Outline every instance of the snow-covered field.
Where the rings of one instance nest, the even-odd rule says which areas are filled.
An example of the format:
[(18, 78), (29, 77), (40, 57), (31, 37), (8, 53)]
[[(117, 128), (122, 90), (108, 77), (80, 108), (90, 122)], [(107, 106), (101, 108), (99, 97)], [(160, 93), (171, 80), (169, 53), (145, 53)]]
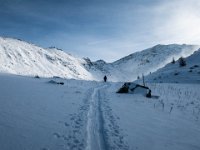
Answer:
[(200, 115), (200, 96), (199, 91), (200, 85), (162, 84), (152, 84), (148, 86), (150, 86), (154, 95), (160, 95), (159, 99), (153, 99), (145, 98), (141, 95), (127, 94), (116, 94), (112, 91), (116, 89), (116, 85), (109, 89), (107, 96), (106, 96), (112, 109), (112, 113), (115, 114), (118, 125), (123, 131), (127, 140), (130, 149), (153, 150), (185, 150), (200, 149), (200, 143), (199, 145), (200, 137), (200, 123), (199, 119)]
[[(136, 149), (141, 150), (200, 150), (200, 92), (199, 94), (200, 85), (188, 84), (176, 84), (152, 83), (148, 85), (152, 90), (152, 94), (160, 96), (159, 99), (150, 99), (141, 95), (127, 94), (116, 94), (116, 92), (123, 83), (107, 83), (91, 81), (73, 80), (66, 80), (58, 78), (50, 78), (42, 79), (1, 74), (0, 79), (0, 150), (87, 150), (132, 150)], [(64, 82), (64, 85), (48, 82), (52, 80), (59, 82)]]

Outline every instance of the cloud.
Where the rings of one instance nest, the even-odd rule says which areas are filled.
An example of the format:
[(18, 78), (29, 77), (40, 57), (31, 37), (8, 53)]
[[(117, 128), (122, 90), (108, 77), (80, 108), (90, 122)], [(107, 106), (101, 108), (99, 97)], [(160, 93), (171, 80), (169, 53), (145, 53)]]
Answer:
[(172, 2), (170, 1), (159, 4), (161, 5), (155, 6), (153, 11), (156, 17), (155, 16), (153, 24), (154, 22), (153, 36), (159, 41), (163, 43), (196, 43), (196, 44), (200, 43), (200, 39), (199, 34), (200, 36), (200, 30), (199, 26), (200, 22), (200, 11), (199, 7), (200, 5), (200, 1), (196, 0), (192, 0), (188, 1), (184, 0), (175, 0)]
[[(200, 1), (196, 0), (175, 0), (171, 1), (161, 1), (153, 5), (149, 6), (144, 5), (136, 8), (134, 11), (130, 10), (125, 12), (127, 15), (125, 22), (129, 25), (122, 24), (122, 28), (125, 32), (113, 41), (109, 41), (110, 43), (106, 50), (108, 51), (108, 49), (114, 54), (115, 58), (118, 58), (129, 54), (134, 52), (139, 51), (158, 44), (171, 44), (175, 43), (180, 44), (200, 44), (200, 27), (199, 29), (200, 21)], [(133, 12), (137, 14), (131, 15)]]
[(0, 7), (0, 21), (2, 22), (0, 25), (0, 34), (8, 34), (7, 36), (13, 35), (20, 38), (27, 40), (45, 47), (54, 46), (61, 48), (81, 57), (90, 57), (92, 60), (103, 59), (110, 62), (132, 53), (138, 51), (148, 48), (157, 44), (185, 43), (198, 44), (200, 43), (200, 9), (200, 0), (175, 0), (171, 1), (167, 0), (113, 0), (109, 1), (103, 0), (88, 0), (84, 1), (80, 0), (75, 1), (71, 0), (66, 1), (62, 0), (55, 1), (51, 0), (47, 2), (37, 0), (33, 1), (27, 0), (15, 0), (14, 3), (5, 0)]
[[(90, 9), (90, 6), (86, 7), (89, 9), (83, 13), (88, 14), (87, 15), (91, 13), (95, 15), (89, 16), (88, 20), (92, 20), (96, 17), (102, 17), (95, 19), (96, 23), (90, 25), (91, 22), (86, 22), (86, 25), (81, 28), (86, 31), (76, 32), (76, 34), (67, 34), (59, 33), (52, 37), (58, 37), (57, 44), (72, 50), (71, 52), (77, 54), (80, 56), (89, 56), (93, 60), (102, 59), (102, 58), (109, 62), (113, 61), (122, 57), (130, 54), (134, 52), (139, 51), (158, 44), (185, 43), (192, 44), (196, 44), (200, 43), (200, 27), (199, 29), (200, 21), (200, 9), (199, 11), (200, 2), (197, 0), (179, 0), (167, 1), (163, 1), (158, 1), (150, 5), (146, 5), (144, 2), (139, 5), (134, 5), (130, 2), (129, 4), (120, 3), (114, 7), (112, 7), (111, 9), (112, 4), (107, 8), (102, 8), (104, 5)], [(65, 40), (65, 44), (61, 43)], [(109, 11), (108, 8), (111, 8)]]

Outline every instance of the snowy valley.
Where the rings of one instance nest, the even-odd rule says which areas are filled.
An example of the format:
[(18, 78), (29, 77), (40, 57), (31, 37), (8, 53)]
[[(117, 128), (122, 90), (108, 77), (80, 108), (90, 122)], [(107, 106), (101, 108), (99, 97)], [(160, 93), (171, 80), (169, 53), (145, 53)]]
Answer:
[[(130, 55), (112, 63), (107, 63), (102, 60), (94, 62), (87, 58), (79, 58), (71, 55), (61, 50), (54, 48), (45, 49), (23, 41), (9, 38), (0, 38), (0, 114), (0, 150), (200, 150), (200, 95), (199, 91), (200, 87), (200, 55), (199, 46), (193, 45), (179, 45), (175, 44), (167, 45), (157, 45), (153, 47)], [(126, 82), (134, 82), (142, 84), (142, 80), (133, 81), (139, 76), (145, 74), (145, 83), (151, 90), (153, 95), (159, 98), (148, 98), (144, 95), (140, 94), (119, 94), (115, 92)], [(186, 62), (186, 66), (179, 66), (178, 60), (182, 55)], [(102, 82), (103, 75), (108, 75), (108, 82)], [(173, 58), (176, 60), (173, 64), (171, 62)]]
[(9, 73), (19, 75), (32, 76), (51, 77), (55, 76), (70, 79), (75, 79), (94, 80), (101, 81), (103, 76), (106, 75), (108, 76), (110, 81), (133, 81), (143, 74), (146, 75), (157, 70), (158, 69), (163, 67), (171, 61), (173, 57), (177, 59), (182, 56), (186, 57), (190, 55), (200, 47), (196, 45), (179, 45), (175, 44), (167, 45), (157, 45), (151, 48), (138, 52), (132, 54), (123, 58), (112, 63), (107, 63), (103, 60), (99, 60), (93, 63), (89, 58), (79, 58), (71, 55), (59, 49), (55, 48), (49, 48), (45, 49), (35, 45), (20, 40), (0, 37), (0, 72), (5, 73)]
[(24, 149), (33, 150), (123, 150), (132, 150), (136, 149), (145, 150), (170, 150), (199, 150), (200, 146), (199, 142), (200, 138), (200, 96), (199, 92), (200, 84), (176, 84), (152, 83), (147, 85), (152, 89), (152, 94), (161, 96), (157, 99), (150, 99), (142, 95), (134, 94), (117, 94), (116, 90), (123, 84), (119, 83), (107, 83), (92, 81), (62, 79), (56, 78), (55, 81), (64, 83), (64, 85), (56, 84), (49, 82), (53, 79), (42, 79), (9, 75), (0, 75), (0, 80), (1, 84), (0, 89), (0, 146), (1, 150), (20, 150)]

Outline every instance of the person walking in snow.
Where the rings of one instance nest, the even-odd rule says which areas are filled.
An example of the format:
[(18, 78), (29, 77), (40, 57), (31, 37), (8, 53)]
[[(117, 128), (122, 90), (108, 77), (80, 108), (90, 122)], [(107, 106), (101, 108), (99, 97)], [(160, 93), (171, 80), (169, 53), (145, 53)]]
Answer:
[(108, 81), (107, 80), (107, 76), (104, 76), (104, 82)]

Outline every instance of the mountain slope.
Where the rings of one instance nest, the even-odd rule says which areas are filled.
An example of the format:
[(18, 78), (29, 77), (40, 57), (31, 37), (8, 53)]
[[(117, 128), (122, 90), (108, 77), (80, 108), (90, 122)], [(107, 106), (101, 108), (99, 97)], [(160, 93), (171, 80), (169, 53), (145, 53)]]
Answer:
[(54, 48), (46, 49), (19, 40), (8, 38), (1, 38), (0, 36), (0, 71), (5, 73), (9, 73), (23, 75), (28, 75), (32, 76), (37, 75), (45, 77), (60, 76), (60, 77), (80, 79), (92, 79), (92, 77), (90, 73), (86, 70), (82, 64), (85, 61), (82, 59), (76, 58), (60, 50)]
[(187, 56), (191, 55), (193, 52), (199, 48), (199, 46), (195, 45), (184, 45), (186, 44), (180, 45), (176, 44), (172, 44), (170, 45), (157, 45), (151, 48), (138, 52), (132, 54), (128, 56), (116, 61), (112, 63), (107, 64), (101, 61), (95, 62), (91, 68), (90, 66), (90, 72), (95, 71), (93, 70), (97, 71), (101, 70), (104, 74), (108, 74), (111, 79), (115, 81), (132, 81), (136, 79), (138, 75), (140, 78), (142, 74), (146, 75), (157, 70), (158, 69), (164, 67), (167, 63), (171, 62), (173, 57), (176, 59), (182, 56), (186, 57)]
[(186, 62), (186, 66), (180, 66), (179, 61), (181, 60), (177, 60), (174, 64), (172, 63), (167, 64), (166, 66), (153, 73), (152, 74), (147, 76), (146, 79), (149, 82), (159, 82), (178, 83), (200, 83), (200, 48), (199, 50), (194, 52), (191, 56), (184, 58), (185, 62)]
[(89, 80), (101, 80), (104, 75), (108, 75), (108, 81), (132, 81), (143, 74), (147, 75), (148, 74), (155, 71), (160, 68), (161, 68), (171, 61), (174, 56), (175, 60), (181, 56), (190, 56), (193, 52), (199, 48), (199, 46), (191, 45), (179, 45), (175, 44), (167, 45), (157, 45), (151, 48), (138, 52), (132, 54), (123, 58), (112, 63), (106, 63), (105, 61), (101, 60), (95, 62), (91, 62), (89, 58), (83, 58), (85, 59), (75, 57), (61, 50), (54, 48), (45, 49), (29, 43), (20, 40), (9, 38), (4, 38), (0, 37), (0, 72), (21, 75), (35, 76), (36, 75), (43, 77), (49, 77), (58, 76), (64, 78), (69, 78)]

